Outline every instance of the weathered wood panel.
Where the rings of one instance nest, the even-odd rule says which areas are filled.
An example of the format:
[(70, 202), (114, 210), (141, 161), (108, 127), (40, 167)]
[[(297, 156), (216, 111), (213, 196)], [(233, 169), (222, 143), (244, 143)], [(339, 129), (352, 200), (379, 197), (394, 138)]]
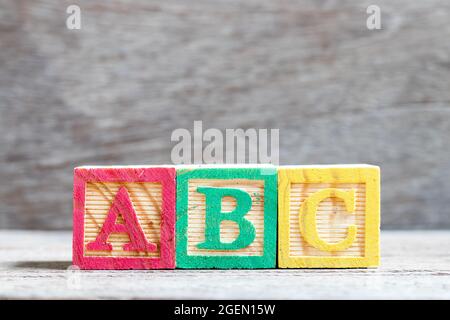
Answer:
[(37, 298), (42, 299), (55, 298), (146, 299), (450, 299), (450, 231), (384, 231), (381, 235), (381, 243), (382, 259), (380, 269), (360, 269), (322, 270), (318, 269), (220, 270), (171, 270), (121, 271), (117, 272), (105, 271), (78, 271), (69, 269), (71, 254), (71, 232), (15, 231), (0, 231), (0, 298)]
[(81, 0), (82, 29), (78, 31), (65, 29), (66, 8), (72, 1), (0, 0), (0, 228), (71, 228), (72, 167), (84, 164), (130, 164), (170, 162), (170, 133), (178, 127), (191, 128), (194, 120), (204, 120), (204, 127), (229, 128), (280, 128), (280, 161), (285, 164), (326, 163), (372, 163), (382, 167), (382, 219), (384, 228), (450, 228), (450, 89), (450, 3), (445, 0), (415, 1), (375, 1), (382, 9), (382, 30), (370, 31), (366, 28), (366, 7), (374, 1), (261, 0), (119, 1)]

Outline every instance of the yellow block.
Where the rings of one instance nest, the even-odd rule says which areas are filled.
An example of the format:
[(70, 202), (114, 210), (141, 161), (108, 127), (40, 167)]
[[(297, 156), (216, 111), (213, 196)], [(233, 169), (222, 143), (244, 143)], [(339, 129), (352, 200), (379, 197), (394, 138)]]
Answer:
[(279, 167), (278, 172), (278, 203), (279, 209), (278, 242), (278, 267), (283, 268), (357, 268), (374, 267), (379, 265), (380, 187), (380, 170), (378, 166), (362, 165), (337, 165), (333, 166), (295, 166)]

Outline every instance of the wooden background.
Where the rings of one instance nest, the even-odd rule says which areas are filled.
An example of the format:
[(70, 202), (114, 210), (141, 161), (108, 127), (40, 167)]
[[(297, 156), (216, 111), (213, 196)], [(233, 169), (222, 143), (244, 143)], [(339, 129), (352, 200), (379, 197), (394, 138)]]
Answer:
[[(138, 0), (122, 1), (0, 0), (0, 228), (71, 229), (71, 210), (72, 170), (74, 166), (86, 164), (138, 164), (170, 162), (170, 133), (177, 128), (192, 128), (193, 120), (203, 120), (204, 128), (280, 128), (280, 160), (282, 164), (339, 163), (370, 163), (382, 166), (382, 219), (384, 228), (450, 228), (450, 2), (446, 0), (412, 1), (288, 0)], [(381, 6), (383, 30), (369, 31), (366, 27), (366, 8), (370, 3)], [(77, 3), (82, 9), (82, 30), (66, 30), (66, 6)]]

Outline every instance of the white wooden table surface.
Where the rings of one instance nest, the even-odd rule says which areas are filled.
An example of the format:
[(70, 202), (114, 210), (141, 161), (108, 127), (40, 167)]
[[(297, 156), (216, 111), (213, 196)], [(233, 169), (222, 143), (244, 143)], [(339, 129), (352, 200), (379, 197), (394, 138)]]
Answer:
[(0, 231), (0, 298), (116, 298), (120, 299), (137, 298), (166, 299), (298, 299), (450, 299), (450, 231), (382, 231), (382, 265), (379, 269), (359, 270), (289, 270), (285, 269), (259, 270), (183, 270), (161, 271), (74, 271), (67, 268), (71, 265), (71, 232)]

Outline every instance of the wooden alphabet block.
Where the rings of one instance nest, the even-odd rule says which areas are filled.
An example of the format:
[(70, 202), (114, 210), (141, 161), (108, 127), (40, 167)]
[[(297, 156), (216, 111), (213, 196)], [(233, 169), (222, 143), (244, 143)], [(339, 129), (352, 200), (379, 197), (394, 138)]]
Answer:
[(173, 269), (175, 265), (175, 245), (174, 241), (175, 223), (175, 169), (167, 167), (79, 167), (74, 170), (73, 264), (78, 266), (82, 269)]
[(373, 267), (379, 265), (380, 188), (380, 174), (379, 167), (366, 165), (340, 165), (336, 166), (296, 166), (279, 168), (278, 173), (279, 224), (278, 228), (279, 250), (278, 267), (283, 268), (350, 268)]
[(275, 167), (252, 167), (238, 167), (210, 168), (206, 167), (186, 168), (177, 170), (177, 234), (176, 263), (178, 268), (274, 268), (276, 264), (277, 187), (277, 176)]

